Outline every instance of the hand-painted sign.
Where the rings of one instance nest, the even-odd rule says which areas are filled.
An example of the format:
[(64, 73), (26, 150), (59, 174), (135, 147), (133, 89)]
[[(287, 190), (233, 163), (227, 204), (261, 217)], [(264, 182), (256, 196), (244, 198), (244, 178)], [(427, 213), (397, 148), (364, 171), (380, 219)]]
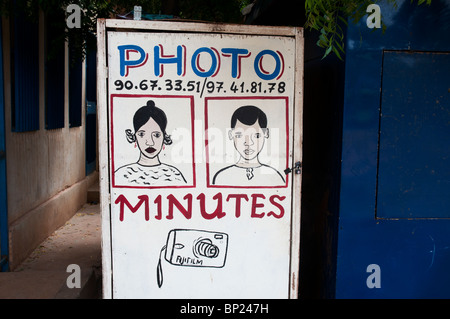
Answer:
[[(111, 199), (105, 223), (111, 227), (103, 246), (111, 251), (106, 265), (112, 272), (106, 287), (113, 298), (247, 298), (251, 297), (278, 298), (296, 297), (298, 266), (298, 253), (299, 209), (293, 209), (293, 200), (299, 208), (298, 194), (292, 192), (295, 185), (299, 191), (300, 177), (285, 172), (302, 152), (293, 146), (299, 143), (301, 119), (293, 117), (301, 114), (301, 76), (296, 62), (303, 53), (301, 35), (296, 28), (283, 28), (284, 35), (277, 36), (274, 28), (261, 34), (256, 27), (246, 27), (239, 31), (203, 32), (192, 32), (193, 24), (175, 23), (178, 32), (156, 31), (145, 28), (146, 22), (112, 22), (122, 24), (128, 30), (108, 29), (99, 36), (99, 55), (104, 54), (107, 70), (108, 83), (103, 116), (107, 123), (108, 144), (103, 148), (108, 154), (102, 191)], [(159, 24), (152, 21), (152, 29)]]

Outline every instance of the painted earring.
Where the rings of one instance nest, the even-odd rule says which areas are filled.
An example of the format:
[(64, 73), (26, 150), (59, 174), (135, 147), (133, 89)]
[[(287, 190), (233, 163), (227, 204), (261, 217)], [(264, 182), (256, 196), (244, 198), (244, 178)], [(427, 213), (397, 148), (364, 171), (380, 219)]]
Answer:
[(137, 143), (135, 141), (134, 148), (137, 148)]

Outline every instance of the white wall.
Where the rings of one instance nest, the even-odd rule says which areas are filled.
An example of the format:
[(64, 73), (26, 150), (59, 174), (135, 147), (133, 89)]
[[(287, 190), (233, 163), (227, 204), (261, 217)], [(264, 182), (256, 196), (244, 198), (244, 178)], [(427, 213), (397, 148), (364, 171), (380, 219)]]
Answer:
[[(63, 129), (45, 130), (44, 70), (44, 18), (41, 12), (39, 27), (39, 50), (40, 130), (20, 133), (12, 132), (11, 127), (10, 49), (9, 38), (9, 23), (8, 19), (3, 19), (3, 44), (5, 91), (5, 120), (8, 208), (9, 237), (10, 247), (10, 265), (13, 269), (43, 240), (72, 216), (86, 201), (87, 187), (96, 179), (95, 174), (85, 178), (85, 90), (83, 85), (82, 98), (82, 126), (69, 128), (68, 112), (68, 62), (66, 58), (65, 75), (65, 125)], [(85, 76), (83, 67), (83, 82)]]

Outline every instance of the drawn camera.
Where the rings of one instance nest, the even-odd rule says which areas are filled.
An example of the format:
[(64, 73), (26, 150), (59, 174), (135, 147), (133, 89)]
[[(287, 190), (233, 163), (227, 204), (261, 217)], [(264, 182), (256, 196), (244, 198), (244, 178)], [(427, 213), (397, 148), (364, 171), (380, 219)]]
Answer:
[(226, 258), (228, 242), (228, 235), (225, 233), (199, 230), (181, 229), (174, 229), (169, 232), (166, 245), (165, 260), (174, 265), (196, 267), (213, 267), (220, 268), (224, 266)]

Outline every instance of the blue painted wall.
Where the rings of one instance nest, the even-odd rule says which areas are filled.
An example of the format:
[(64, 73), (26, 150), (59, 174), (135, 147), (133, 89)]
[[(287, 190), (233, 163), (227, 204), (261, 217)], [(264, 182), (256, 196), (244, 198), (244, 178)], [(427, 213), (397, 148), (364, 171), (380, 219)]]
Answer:
[[(370, 30), (364, 17), (358, 25), (350, 24), (347, 31), (342, 150), (341, 179), (336, 279), (336, 298), (450, 298), (450, 182), (449, 174), (450, 122), (450, 0), (433, 0), (431, 6), (421, 5), (405, 0), (398, 1), (398, 8), (382, 3), (381, 8), (382, 18), (387, 27), (384, 34), (379, 30)], [(379, 264), (381, 288), (369, 288), (365, 282), (371, 273), (366, 270), (369, 264)]]

